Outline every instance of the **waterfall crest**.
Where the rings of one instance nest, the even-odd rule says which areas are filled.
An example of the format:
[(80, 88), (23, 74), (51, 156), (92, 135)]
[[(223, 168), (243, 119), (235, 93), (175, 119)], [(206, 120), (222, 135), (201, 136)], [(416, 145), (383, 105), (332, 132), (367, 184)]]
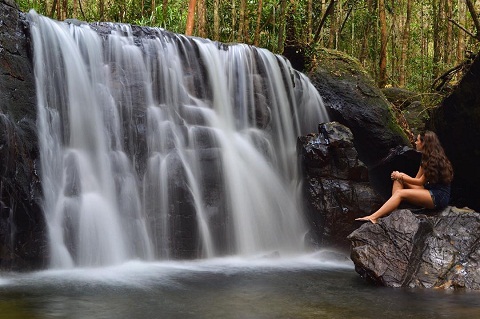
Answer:
[(50, 20), (32, 11), (28, 14), (34, 48), (34, 69), (37, 89), (38, 127), (44, 201), (43, 205), (48, 227), (52, 267), (99, 266), (119, 263), (132, 259), (207, 258), (231, 254), (252, 255), (275, 251), (283, 253), (302, 251), (306, 227), (295, 191), (298, 181), (296, 154), (296, 137), (315, 130), (318, 123), (328, 120), (321, 98), (305, 76), (292, 70), (287, 60), (266, 50), (246, 45), (224, 45), (208, 40), (187, 37), (156, 28), (143, 28), (122, 24), (74, 24)]

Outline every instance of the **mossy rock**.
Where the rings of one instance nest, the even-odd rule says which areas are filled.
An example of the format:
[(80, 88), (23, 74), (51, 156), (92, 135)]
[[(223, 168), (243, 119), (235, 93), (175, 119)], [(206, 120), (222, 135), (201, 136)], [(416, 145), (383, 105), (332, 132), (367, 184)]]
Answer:
[(310, 78), (322, 97), (332, 121), (336, 121), (350, 128), (354, 136), (356, 149), (359, 153), (360, 159), (369, 166), (375, 165), (385, 157), (391, 149), (401, 145), (411, 145), (407, 136), (402, 128), (398, 123), (391, 105), (366, 71), (357, 60), (341, 52), (322, 48), (316, 51), (312, 69), (309, 74)]

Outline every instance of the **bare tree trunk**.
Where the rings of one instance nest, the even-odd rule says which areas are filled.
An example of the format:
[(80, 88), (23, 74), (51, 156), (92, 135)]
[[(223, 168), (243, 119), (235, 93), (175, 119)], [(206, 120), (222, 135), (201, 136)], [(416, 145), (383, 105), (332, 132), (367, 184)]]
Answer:
[(405, 23), (403, 27), (402, 40), (402, 44), (400, 60), (399, 65), (400, 63), (399, 78), (399, 87), (405, 87), (406, 81), (406, 63), (408, 51), (408, 45), (410, 38), (410, 26), (411, 18), (412, 4), (412, 0), (407, 0), (406, 9), (406, 14)]
[(322, 29), (325, 23), (328, 16), (333, 15), (335, 0), (330, 0), (330, 2), (321, 20), (314, 37), (313, 42), (316, 43), (320, 38), (321, 29)]
[(452, 59), (453, 45), (453, 28), (452, 24), (448, 22), (452, 17), (452, 0), (445, 0), (445, 10), (446, 20), (445, 18), (446, 30), (445, 42), (444, 49), (445, 47), (444, 57), (444, 61), (446, 65), (452, 64), (451, 63)]
[[(464, 32), (460, 30), (458, 33), (457, 41), (456, 54), (456, 58), (457, 64), (461, 63), (463, 61), (465, 52), (465, 48), (466, 46), (465, 41), (466, 37)], [(466, 4), (464, 0), (458, 0), (457, 9), (458, 7), (458, 20), (460, 25), (465, 26), (466, 24)]]
[(49, 16), (50, 18), (54, 18), (54, 15), (56, 11), (57, 7), (57, 0), (54, 0), (52, 4), (52, 5)]
[(162, 7), (162, 18), (164, 22), (165, 24), (167, 20), (168, 8), (168, 0), (163, 0)]
[(278, 26), (278, 37), (277, 48), (277, 52), (283, 52), (284, 48), (285, 34), (285, 28), (286, 10), (287, 0), (281, 0), (280, 5), (279, 19)]
[(329, 36), (328, 47), (334, 49), (336, 49), (336, 41), (338, 29), (338, 20), (339, 12), (337, 12), (338, 1), (334, 1), (331, 13), (330, 20), (330, 25)]
[(480, 21), (476, 12), (474, 4), (471, 0), (465, 0), (471, 16), (473, 20), (474, 24), (476, 28), (476, 38), (479, 39), (480, 39)]
[(246, 4), (246, 0), (242, 0), (240, 1), (239, 22), (239, 28), (237, 36), (237, 41), (240, 42), (244, 42), (245, 28), (245, 18)]
[(380, 52), (379, 73), (378, 84), (380, 88), (385, 88), (387, 81), (387, 73), (386, 75), (387, 68), (387, 28), (386, 17), (385, 4), (385, 0), (378, 0), (379, 10), (380, 34), (381, 38), (380, 43)]
[(156, 11), (156, 0), (151, 0), (150, 12), (151, 20), (152, 24), (155, 24), (156, 22), (156, 16), (157, 18)]
[(193, 34), (194, 22), (195, 18), (195, 14), (196, 0), (189, 0), (189, 4), (188, 11), (186, 29), (185, 33), (187, 36), (191, 36)]
[(80, 0), (73, 0), (73, 18), (78, 18), (78, 1)]
[(220, 8), (220, 0), (214, 0), (214, 40), (220, 41), (220, 18), (219, 14)]
[(258, 46), (260, 41), (260, 28), (262, 11), (263, 5), (263, 1), (261, 0), (258, 1), (257, 15), (256, 28), (255, 30), (254, 43), (255, 46)]
[(236, 0), (231, 0), (231, 12), (232, 20), (231, 27), (232, 33), (231, 31), (230, 41), (232, 41), (235, 39), (236, 21)]
[(311, 39), (312, 39), (313, 27), (312, 23), (313, 19), (313, 4), (312, 0), (308, 0), (307, 9), (307, 43), (310, 43)]
[(433, 51), (434, 49), (433, 56), (433, 77), (436, 78), (439, 72), (439, 64), (441, 60), (441, 50), (440, 52), (441, 46), (440, 41), (441, 33), (440, 29), (441, 7), (441, 0), (432, 0), (432, 9), (434, 13), (433, 20)]
[(99, 20), (102, 21), (103, 21), (104, 17), (104, 0), (99, 0), (98, 4), (99, 8)]
[(391, 16), (389, 20), (390, 24), (389, 30), (387, 32), (387, 45), (390, 44), (391, 52), (389, 56), (387, 52), (387, 58), (389, 57), (388, 66), (390, 66), (390, 76), (392, 79), (397, 79), (398, 63), (399, 55), (397, 50), (397, 46), (399, 43), (401, 48), (401, 36), (398, 24), (398, 16), (396, 12), (395, 5), (395, 0), (390, 0), (390, 7), (389, 11)]
[(368, 39), (370, 35), (371, 27), (373, 22), (374, 10), (375, 6), (373, 4), (373, 0), (367, 0), (367, 4), (368, 16), (366, 20), (365, 19), (365, 24), (362, 41), (361, 50), (359, 56), (359, 60), (365, 67), (365, 62), (367, 58), (368, 46)]
[(201, 37), (206, 38), (206, 5), (205, 0), (197, 0), (197, 16), (198, 24), (197, 30), (198, 30), (197, 34)]

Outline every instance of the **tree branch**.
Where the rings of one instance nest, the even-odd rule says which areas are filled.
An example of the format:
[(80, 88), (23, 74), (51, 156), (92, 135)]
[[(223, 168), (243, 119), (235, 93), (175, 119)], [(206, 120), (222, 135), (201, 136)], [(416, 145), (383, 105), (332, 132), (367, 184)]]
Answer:
[(320, 35), (321, 30), (327, 18), (333, 11), (335, 0), (331, 0), (328, 7), (327, 8), (324, 15), (323, 16), (319, 26), (315, 34), (313, 41), (314, 43), (318, 42)]
[(464, 27), (452, 19), (450, 17), (449, 21), (455, 25), (466, 33), (470, 36), (478, 40), (478, 37), (476, 35), (469, 31)]
[(471, 0), (466, 0), (466, 3), (469, 10), (471, 16), (475, 25), (477, 31), (476, 34), (475, 38), (478, 40), (480, 40), (480, 34), (479, 36), (480, 28), (480, 22), (476, 13), (475, 10), (474, 6)]

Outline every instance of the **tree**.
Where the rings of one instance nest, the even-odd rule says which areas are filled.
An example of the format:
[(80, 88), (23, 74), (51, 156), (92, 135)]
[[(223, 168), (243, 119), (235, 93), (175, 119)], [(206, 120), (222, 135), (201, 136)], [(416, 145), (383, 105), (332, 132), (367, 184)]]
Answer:
[(187, 18), (187, 22), (185, 34), (190, 37), (193, 33), (194, 23), (195, 14), (196, 0), (189, 0), (188, 14)]
[(263, 0), (259, 0), (258, 2), (257, 15), (256, 25), (254, 39), (254, 45), (257, 46), (259, 45), (260, 37), (261, 20), (262, 14), (263, 4)]
[(403, 28), (401, 52), (399, 66), (400, 64), (399, 77), (399, 86), (404, 88), (406, 81), (406, 65), (408, 49), (408, 44), (410, 40), (410, 26), (412, 6), (412, 0), (407, 0), (406, 7), (406, 16)]
[(387, 25), (386, 21), (385, 0), (378, 0), (379, 8), (380, 32), (381, 37), (380, 46), (380, 54), (379, 69), (379, 73), (378, 84), (380, 88), (385, 88), (387, 81)]
[[(457, 37), (456, 55), (457, 59), (456, 63), (458, 64), (462, 62), (464, 58), (465, 46), (465, 32), (462, 31), (464, 30), (459, 30)], [(457, 9), (458, 7), (458, 20), (460, 25), (465, 26), (466, 22), (466, 4), (464, 0), (458, 0)]]

